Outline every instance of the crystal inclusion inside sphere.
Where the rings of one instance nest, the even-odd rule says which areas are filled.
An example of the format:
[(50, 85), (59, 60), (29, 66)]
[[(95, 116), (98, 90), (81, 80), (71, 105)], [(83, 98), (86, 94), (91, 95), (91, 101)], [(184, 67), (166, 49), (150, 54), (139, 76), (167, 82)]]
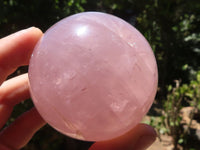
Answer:
[(30, 89), (33, 101), (37, 109), (46, 122), (54, 128), (64, 134), (74, 138), (89, 141), (99, 141), (111, 139), (121, 135), (127, 132), (140, 122), (142, 118), (147, 112), (152, 104), (156, 93), (158, 76), (157, 73), (157, 66), (154, 55), (151, 48), (145, 39), (134, 27), (117, 17), (108, 14), (96, 12), (86, 12), (70, 16), (57, 23), (48, 30), (39, 41), (34, 50), (30, 61), (29, 70)]

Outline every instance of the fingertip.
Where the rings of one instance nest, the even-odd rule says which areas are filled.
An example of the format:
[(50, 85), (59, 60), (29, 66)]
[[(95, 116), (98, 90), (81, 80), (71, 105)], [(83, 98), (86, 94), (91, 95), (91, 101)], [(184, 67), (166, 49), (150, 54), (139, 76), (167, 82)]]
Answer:
[(31, 37), (34, 37), (34, 39), (36, 39), (40, 38), (43, 34), (43, 33), (39, 28), (32, 26), (34, 27), (31, 27), (27, 29), (24, 30), (28, 31), (26, 32), (31, 34)]
[(157, 134), (154, 128), (146, 124), (140, 124), (141, 135), (138, 139), (134, 147), (134, 150), (145, 150), (152, 145), (155, 141), (157, 137)]
[(155, 130), (152, 126), (142, 123), (140, 124), (139, 125), (139, 129), (140, 127), (142, 131), (143, 130), (146, 135), (150, 135), (156, 138), (157, 136), (157, 134)]
[(40, 29), (34, 26), (31, 27), (27, 29), (29, 29), (34, 31), (38, 34), (42, 35), (43, 33)]
[(24, 55), (27, 55), (23, 57), (27, 59), (24, 59), (24, 64), (22, 65), (28, 65), (29, 63), (30, 58), (33, 50), (37, 43), (43, 35), (43, 33), (39, 28), (35, 27), (31, 27), (27, 29), (25, 29), (26, 35), (24, 37), (23, 43), (27, 44), (23, 47), (26, 48), (27, 52), (28, 53), (24, 53)]

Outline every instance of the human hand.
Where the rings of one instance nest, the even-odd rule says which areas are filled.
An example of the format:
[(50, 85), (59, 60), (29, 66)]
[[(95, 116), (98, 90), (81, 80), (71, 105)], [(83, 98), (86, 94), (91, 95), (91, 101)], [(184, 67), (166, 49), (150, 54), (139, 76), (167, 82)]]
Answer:
[[(22, 101), (27, 99), (30, 97), (28, 85), (28, 78), (27, 74), (21, 75), (6, 81), (4, 81), (7, 77), (10, 74), (18, 68), (19, 66), (28, 65), (31, 54), (35, 45), (42, 35), (42, 33), (39, 29), (33, 28), (29, 28), (29, 29), (21, 31), (1, 39), (0, 40), (0, 99), (0, 130), (7, 121), (12, 111), (14, 106)], [(34, 108), (29, 111), (25, 113), (15, 120), (11, 125), (4, 129), (0, 133), (0, 150), (10, 150), (19, 149), (23, 147), (31, 138), (36, 131), (42, 127), (45, 123), (38, 113), (35, 108)]]
[[(39, 29), (35, 28), (28, 28), (30, 29), (23, 30), (2, 39), (0, 39), (0, 103), (0, 129), (1, 129), (8, 119), (15, 105), (24, 100), (30, 98), (28, 83), (28, 78), (27, 74), (21, 75), (17, 77), (4, 81), (7, 77), (10, 74), (18, 68), (19, 66), (28, 65), (30, 57), (35, 45), (42, 35), (42, 33)], [(0, 131), (0, 150), (10, 150), (19, 149), (26, 145), (32, 137), (36, 131), (46, 124), (44, 120), (40, 116), (35, 108), (33, 108), (22, 115), (14, 121), (11, 125), (4, 129)], [(92, 145), (89, 150), (144, 150), (154, 142), (156, 138), (156, 134), (153, 128), (147, 125), (143, 124), (139, 124), (134, 128), (130, 131), (124, 135), (114, 139), (107, 141), (97, 142)]]

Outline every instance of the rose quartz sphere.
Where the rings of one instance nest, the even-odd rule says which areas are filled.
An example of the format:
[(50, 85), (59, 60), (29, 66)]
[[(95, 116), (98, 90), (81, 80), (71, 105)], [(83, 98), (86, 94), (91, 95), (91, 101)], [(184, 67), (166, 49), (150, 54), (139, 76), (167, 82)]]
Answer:
[(33, 101), (37, 109), (46, 122), (54, 128), (64, 134), (74, 138), (89, 141), (99, 141), (111, 139), (126, 133), (140, 122), (143, 117), (148, 111), (154, 99), (156, 93), (158, 76), (157, 73), (157, 66), (154, 55), (150, 46), (143, 36), (131, 25), (119, 18), (108, 14), (96, 12), (86, 12), (70, 16), (57, 23), (47, 31), (38, 43), (34, 50), (30, 61), (29, 72), (30, 88)]

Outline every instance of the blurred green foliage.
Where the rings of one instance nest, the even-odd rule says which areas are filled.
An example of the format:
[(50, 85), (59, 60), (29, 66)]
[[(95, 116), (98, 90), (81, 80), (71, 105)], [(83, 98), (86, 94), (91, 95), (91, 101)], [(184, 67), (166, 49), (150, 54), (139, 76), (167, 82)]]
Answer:
[[(177, 80), (175, 81), (176, 85), (174, 87), (171, 85), (168, 86), (168, 93), (166, 98), (163, 103), (162, 120), (161, 119), (162, 124), (166, 130), (165, 130), (167, 134), (172, 136), (173, 138), (173, 143), (175, 147), (174, 150), (178, 149), (178, 144), (182, 144), (184, 148), (182, 149), (187, 150), (190, 148), (197, 148), (196, 145), (191, 145), (188, 139), (189, 133), (190, 135), (190, 130), (195, 113), (199, 112), (200, 110), (200, 72), (199, 70), (196, 74), (196, 79), (192, 80), (191, 80), (189, 84), (182, 84), (181, 86), (181, 82)], [(181, 113), (181, 109), (185, 106), (191, 106), (190, 114), (189, 115), (190, 119), (189, 123), (185, 123), (183, 128), (183, 119)], [(187, 147), (189, 146), (194, 146), (192, 147)]]
[[(173, 140), (174, 150), (179, 150), (180, 146), (178, 145), (181, 145), (183, 150), (190, 150), (191, 148), (195, 150), (199, 149), (199, 144), (194, 142), (198, 139), (192, 138), (191, 140), (191, 128), (193, 119), (195, 119), (195, 114), (199, 115), (200, 111), (200, 72), (199, 70), (196, 74), (196, 78), (188, 83), (181, 84), (181, 80), (175, 80), (175, 86), (171, 85), (167, 86), (168, 93), (166, 97), (163, 101), (163, 106), (159, 116), (151, 116), (150, 119), (145, 122), (146, 123), (152, 126), (157, 129), (159, 137), (159, 139), (161, 134), (167, 134), (171, 136)], [(187, 107), (190, 110), (188, 114), (188, 116), (183, 116), (183, 107)], [(187, 120), (182, 120), (189, 116), (190, 120), (186, 122), (185, 121)]]
[[(199, 88), (199, 73), (196, 72), (200, 69), (200, 15), (200, 1), (198, 0), (144, 0), (60, 0), (36, 0), (32, 1), (24, 0), (0, 0), (0, 38), (19, 30), (32, 26), (36, 26), (45, 31), (52, 25), (63, 18), (75, 13), (86, 11), (99, 11), (113, 14), (122, 18), (137, 28), (146, 38), (149, 42), (155, 54), (157, 60), (159, 72), (159, 84), (158, 93), (156, 98), (159, 105), (165, 111), (166, 115), (170, 115), (178, 112), (183, 106), (181, 102), (178, 106), (180, 97), (189, 98), (191, 102), (186, 104), (196, 106), (197, 100), (199, 106), (199, 96), (197, 96)], [(42, 129), (24, 149), (35, 150), (45, 149), (52, 150), (57, 149), (61, 150), (68, 149), (72, 150), (79, 149), (86, 149), (91, 143), (87, 144), (87, 143), (70, 139), (56, 132), (48, 126)], [(14, 110), (13, 115), (10, 121), (14, 120), (19, 114), (32, 107), (31, 101), (20, 103)], [(181, 116), (177, 115), (172, 118), (172, 116), (161, 116), (161, 120), (168, 118), (170, 128), (163, 132), (171, 132), (180, 122)], [(27, 71), (27, 67), (22, 67), (11, 76), (10, 77), (20, 74)], [(182, 81), (178, 87), (168, 86), (173, 84), (174, 80)], [(161, 99), (167, 99), (167, 101), (163, 103)], [(173, 107), (178, 104), (177, 108)]]

